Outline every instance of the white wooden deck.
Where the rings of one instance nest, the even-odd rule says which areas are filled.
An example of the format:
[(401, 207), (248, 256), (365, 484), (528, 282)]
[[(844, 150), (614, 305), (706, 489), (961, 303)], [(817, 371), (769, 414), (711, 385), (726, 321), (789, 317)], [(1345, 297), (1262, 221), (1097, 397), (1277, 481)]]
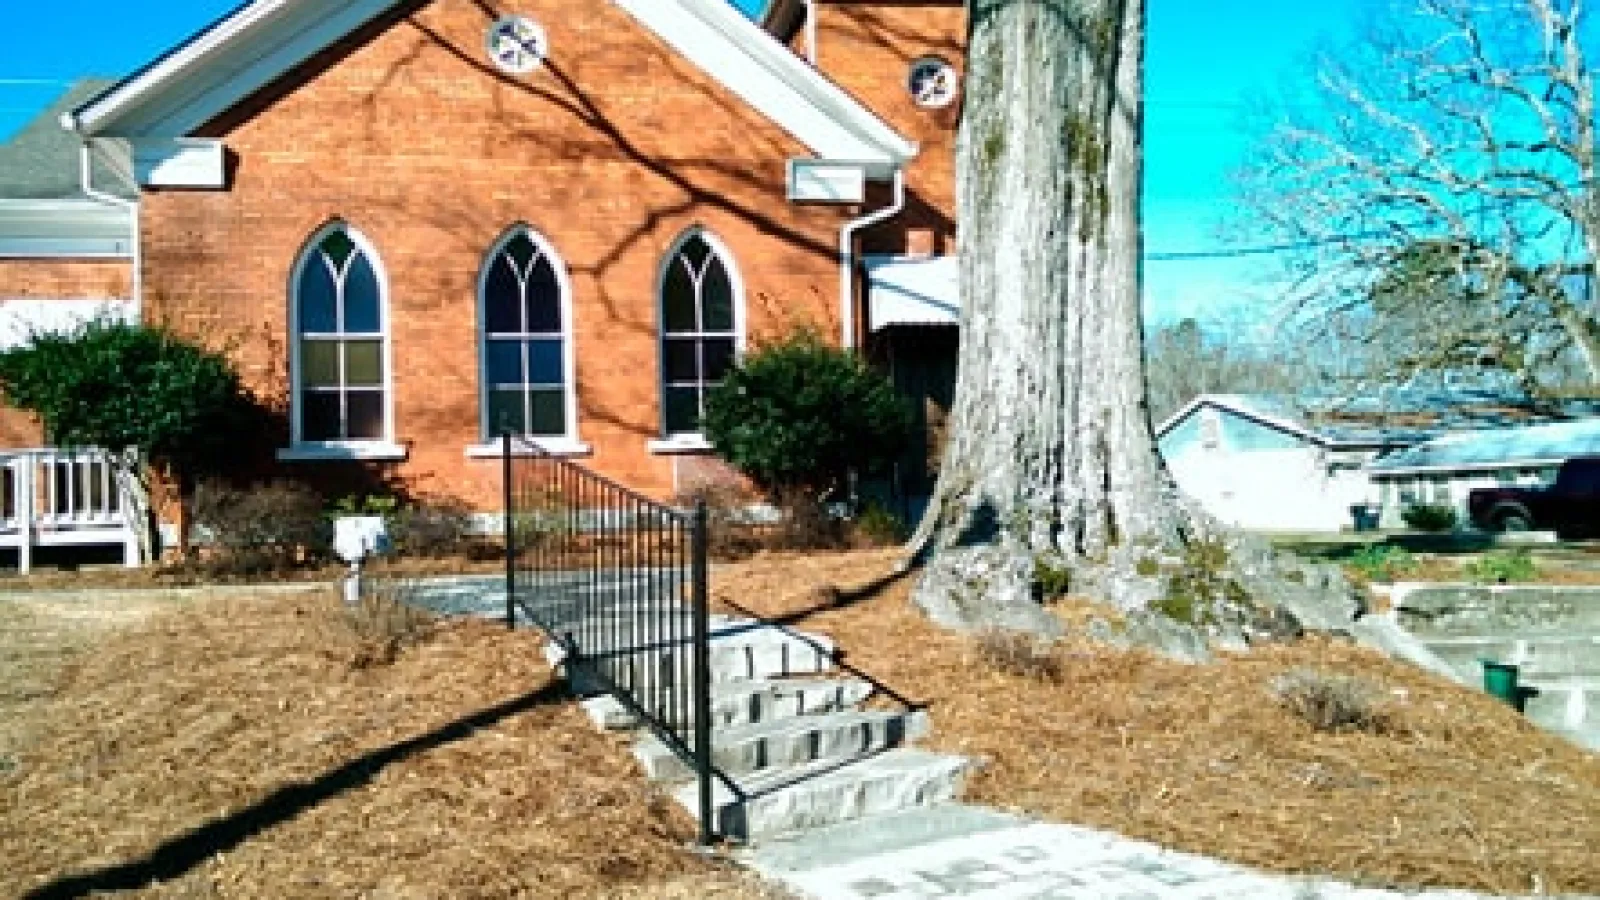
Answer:
[(139, 563), (138, 536), (118, 487), (113, 456), (101, 450), (28, 449), (0, 451), (0, 549), (11, 548), (17, 551), (17, 569), (24, 574), (30, 570), (35, 549), (43, 547), (72, 546), (122, 546), (125, 566), (136, 567)]

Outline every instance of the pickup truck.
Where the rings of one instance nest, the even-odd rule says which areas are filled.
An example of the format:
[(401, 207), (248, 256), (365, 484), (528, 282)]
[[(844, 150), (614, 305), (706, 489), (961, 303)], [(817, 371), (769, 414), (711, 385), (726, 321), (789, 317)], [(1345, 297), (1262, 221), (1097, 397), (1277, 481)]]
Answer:
[(1560, 533), (1600, 532), (1600, 457), (1571, 458), (1562, 464), (1553, 483), (1539, 487), (1500, 487), (1471, 490), (1468, 499), (1468, 512), (1473, 526), (1490, 531), (1554, 530)]

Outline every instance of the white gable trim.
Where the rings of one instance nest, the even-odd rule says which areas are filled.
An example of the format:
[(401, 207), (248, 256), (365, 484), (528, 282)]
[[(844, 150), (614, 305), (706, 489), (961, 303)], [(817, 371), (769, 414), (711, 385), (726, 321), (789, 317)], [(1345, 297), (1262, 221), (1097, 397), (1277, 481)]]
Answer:
[(396, 4), (399, 0), (256, 0), (240, 8), (158, 60), (79, 109), (63, 116), (63, 126), (87, 136), (110, 133), (122, 136), (185, 136)]
[(724, 0), (612, 0), (653, 33), (822, 158), (878, 164), (868, 170), (869, 177), (887, 178), (890, 170), (916, 155), (919, 148)]
[[(126, 137), (175, 137), (187, 135), (397, 4), (398, 0), (254, 0), (82, 107), (63, 116), (63, 126), (87, 137), (102, 135)], [(723, 0), (611, 0), (647, 29), (822, 158), (870, 163), (869, 175), (880, 178), (917, 153), (917, 146)]]
[(1278, 430), (1319, 446), (1329, 446), (1331, 442), (1324, 437), (1290, 420), (1268, 415), (1232, 402), (1225, 397), (1216, 395), (1202, 395), (1193, 399), (1167, 418), (1156, 430), (1156, 437), (1158, 441), (1201, 407), (1210, 407), (1230, 413), (1246, 420)]

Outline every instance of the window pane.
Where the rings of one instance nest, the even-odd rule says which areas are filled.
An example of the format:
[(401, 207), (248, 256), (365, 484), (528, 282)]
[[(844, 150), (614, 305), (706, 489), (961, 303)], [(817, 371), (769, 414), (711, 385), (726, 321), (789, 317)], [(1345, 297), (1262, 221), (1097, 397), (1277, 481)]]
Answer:
[(559, 333), (562, 329), (560, 288), (552, 263), (546, 258), (540, 257), (529, 276), (527, 294), (528, 309), (527, 313), (528, 331), (538, 333)]
[(696, 298), (694, 285), (681, 256), (673, 260), (663, 286), (663, 328), (667, 332), (697, 331)]
[(697, 234), (684, 243), (681, 250), (682, 255), (689, 261), (693, 270), (698, 273), (702, 270), (706, 261), (712, 254), (712, 249), (707, 241), (702, 236)]
[(529, 340), (529, 384), (560, 385), (565, 383), (562, 347), (562, 342), (558, 339)]
[(301, 332), (333, 332), (337, 330), (335, 289), (333, 280), (325, 260), (321, 253), (313, 253), (306, 261), (301, 273), (297, 291), (299, 308), (298, 324)]
[(530, 262), (537, 253), (537, 247), (526, 233), (519, 233), (506, 243), (504, 253), (514, 260), (519, 271), (527, 271)]
[(567, 433), (566, 424), (565, 395), (561, 390), (536, 390), (531, 393), (532, 419), (528, 430), (529, 434), (541, 436), (562, 436)]
[(351, 341), (345, 343), (346, 359), (346, 384), (350, 386), (381, 386), (383, 381), (383, 373), (381, 341)]
[(337, 440), (341, 438), (340, 411), (340, 394), (336, 392), (307, 392), (302, 393), (301, 413), (302, 417), (302, 439), (310, 441)]
[(730, 338), (704, 339), (704, 380), (711, 383), (720, 382), (732, 366), (735, 358), (734, 340)]
[(713, 259), (702, 282), (701, 294), (703, 306), (703, 330), (731, 332), (734, 328), (733, 290), (726, 268), (719, 258)]
[(344, 332), (359, 334), (376, 334), (381, 332), (380, 297), (377, 276), (366, 254), (359, 254), (351, 261), (344, 285)]
[(347, 437), (351, 439), (380, 439), (384, 437), (383, 416), (383, 395), (381, 391), (353, 391), (347, 394), (349, 425)]
[(666, 428), (669, 434), (699, 431), (699, 389), (694, 387), (668, 388), (665, 393), (665, 410)]
[(491, 435), (497, 435), (509, 432), (513, 434), (526, 434), (523, 391), (516, 391), (492, 391), (489, 395), (488, 430)]
[(664, 340), (664, 376), (667, 383), (694, 382), (699, 381), (699, 367), (697, 357), (698, 340), (693, 338), (683, 339), (669, 339)]
[(521, 287), (508, 259), (503, 254), (495, 257), (485, 282), (485, 327), (489, 333), (520, 333), (522, 329), (520, 310)]
[(490, 385), (520, 385), (525, 383), (522, 358), (522, 342), (517, 340), (491, 340), (486, 343), (486, 376)]
[(335, 269), (343, 268), (345, 262), (357, 247), (343, 228), (339, 227), (328, 235), (320, 244), (320, 248), (332, 262)]
[(339, 343), (335, 341), (302, 340), (300, 357), (302, 385), (306, 387), (335, 387), (339, 386), (338, 365)]

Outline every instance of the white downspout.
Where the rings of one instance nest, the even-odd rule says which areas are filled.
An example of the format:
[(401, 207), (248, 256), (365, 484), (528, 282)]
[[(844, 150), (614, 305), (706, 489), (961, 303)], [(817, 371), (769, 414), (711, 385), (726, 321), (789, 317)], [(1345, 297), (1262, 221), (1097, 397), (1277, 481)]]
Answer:
[(801, 0), (805, 10), (805, 28), (807, 55), (808, 61), (814, 68), (817, 64), (818, 53), (817, 20), (817, 13), (816, 0)]
[(132, 301), (139, 321), (143, 320), (142, 238), (140, 224), (140, 204), (136, 201), (131, 201), (100, 191), (93, 186), (92, 175), (92, 150), (86, 139), (80, 146), (80, 185), (86, 197), (100, 203), (123, 209), (129, 213), (131, 248), (132, 280)]
[(893, 199), (890, 205), (876, 210), (861, 217), (847, 222), (841, 227), (839, 256), (840, 262), (840, 295), (841, 347), (846, 350), (855, 349), (854, 263), (855, 259), (853, 242), (857, 231), (877, 224), (902, 212), (905, 200), (905, 186), (903, 170), (896, 166), (893, 179)]

